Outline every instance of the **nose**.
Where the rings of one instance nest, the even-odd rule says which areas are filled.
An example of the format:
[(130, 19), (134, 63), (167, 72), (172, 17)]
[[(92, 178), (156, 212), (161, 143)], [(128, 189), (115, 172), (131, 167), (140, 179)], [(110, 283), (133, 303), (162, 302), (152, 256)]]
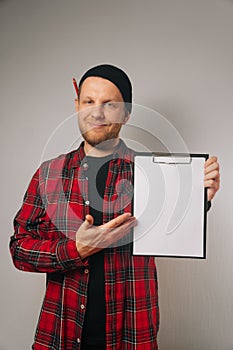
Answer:
[(96, 105), (98, 106), (94, 106), (92, 109), (91, 114), (93, 118), (98, 119), (103, 119), (105, 117), (104, 114), (104, 110), (103, 105)]

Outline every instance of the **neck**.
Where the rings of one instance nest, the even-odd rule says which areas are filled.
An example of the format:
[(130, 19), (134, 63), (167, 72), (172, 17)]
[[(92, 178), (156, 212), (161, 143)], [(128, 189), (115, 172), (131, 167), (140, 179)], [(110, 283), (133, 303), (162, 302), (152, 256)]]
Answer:
[(94, 157), (103, 157), (111, 154), (114, 153), (114, 152), (116, 148), (119, 143), (119, 138), (115, 138), (117, 139), (108, 140), (100, 144), (95, 146), (91, 146), (87, 141), (84, 141), (84, 150), (86, 155)]

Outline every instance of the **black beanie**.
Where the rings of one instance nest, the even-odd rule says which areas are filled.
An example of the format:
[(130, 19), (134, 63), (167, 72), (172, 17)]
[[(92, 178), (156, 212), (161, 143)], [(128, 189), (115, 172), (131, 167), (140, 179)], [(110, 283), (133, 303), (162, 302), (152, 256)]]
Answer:
[(129, 78), (124, 71), (119, 68), (112, 65), (106, 64), (102, 64), (104, 65), (99, 65), (92, 68), (87, 71), (82, 77), (79, 82), (79, 89), (86, 78), (95, 76), (96, 77), (100, 77), (108, 80), (112, 82), (120, 91), (122, 95), (123, 99), (126, 104), (126, 107), (130, 114), (131, 113), (132, 107), (132, 86), (130, 81)]

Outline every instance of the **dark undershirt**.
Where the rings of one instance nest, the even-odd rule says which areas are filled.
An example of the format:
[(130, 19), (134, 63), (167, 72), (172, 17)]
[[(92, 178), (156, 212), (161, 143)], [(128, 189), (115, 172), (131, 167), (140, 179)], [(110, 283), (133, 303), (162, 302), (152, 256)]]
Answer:
[[(82, 338), (84, 343), (90, 345), (105, 345), (106, 341), (106, 316), (105, 293), (104, 261), (104, 250), (103, 250), (89, 257), (90, 270), (87, 305), (83, 329), (83, 334)], [(90, 203), (90, 213), (93, 217), (95, 226), (103, 224), (103, 212), (102, 214), (103, 200), (105, 187), (108, 174), (109, 161), (112, 159), (112, 155), (100, 158), (87, 156), (86, 159), (88, 166), (86, 172), (88, 179), (88, 199)]]

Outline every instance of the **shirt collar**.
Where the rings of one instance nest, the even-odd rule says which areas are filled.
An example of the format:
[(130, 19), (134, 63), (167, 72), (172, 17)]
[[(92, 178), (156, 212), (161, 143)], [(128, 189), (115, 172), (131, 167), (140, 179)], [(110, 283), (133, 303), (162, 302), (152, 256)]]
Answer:
[[(115, 161), (118, 159), (122, 159), (127, 162), (129, 163), (133, 161), (133, 156), (134, 152), (126, 146), (126, 145), (123, 140), (120, 139), (119, 143), (116, 149), (113, 154), (113, 161)], [(70, 163), (71, 168), (78, 168), (85, 157), (84, 144), (84, 140), (80, 145), (78, 149), (69, 153), (67, 156)]]

